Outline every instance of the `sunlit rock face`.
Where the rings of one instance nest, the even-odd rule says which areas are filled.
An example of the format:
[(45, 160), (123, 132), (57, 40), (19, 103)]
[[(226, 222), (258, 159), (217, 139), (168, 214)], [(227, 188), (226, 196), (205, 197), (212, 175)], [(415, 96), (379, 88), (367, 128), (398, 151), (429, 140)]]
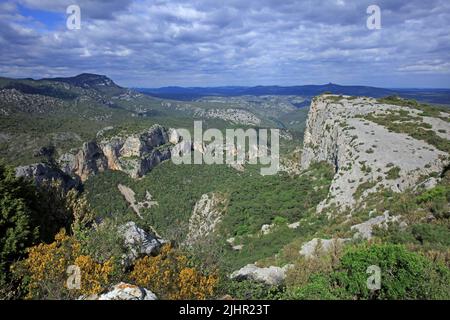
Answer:
[(379, 103), (375, 99), (323, 95), (315, 98), (312, 102), (308, 117), (304, 139), (304, 147), (301, 159), (301, 167), (306, 170), (312, 163), (324, 161), (334, 166), (335, 174), (328, 196), (317, 208), (318, 213), (334, 204), (339, 211), (353, 208), (360, 199), (364, 199), (367, 195), (383, 188), (388, 188), (396, 192), (401, 192), (413, 187), (432, 174), (439, 175), (448, 163), (448, 153), (441, 150), (423, 140), (419, 140), (401, 131), (388, 128), (375, 119), (393, 120), (395, 125), (402, 126), (422, 126), (428, 130), (432, 131), (444, 139), (449, 139), (450, 125), (446, 119), (439, 117), (422, 116), (422, 111), (413, 108)]

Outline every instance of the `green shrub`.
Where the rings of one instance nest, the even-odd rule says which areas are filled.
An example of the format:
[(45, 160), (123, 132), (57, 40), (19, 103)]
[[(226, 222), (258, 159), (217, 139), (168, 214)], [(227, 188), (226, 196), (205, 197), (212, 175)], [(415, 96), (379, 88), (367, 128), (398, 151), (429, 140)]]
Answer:
[(392, 167), (391, 169), (387, 171), (386, 176), (387, 179), (390, 180), (394, 180), (400, 178), (400, 168), (396, 166), (397, 167)]
[(331, 284), (332, 280), (329, 274), (315, 274), (310, 277), (310, 282), (306, 285), (293, 291), (291, 298), (298, 300), (335, 300), (340, 298), (336, 294), (336, 289), (332, 289)]
[(418, 203), (423, 203), (427, 202), (434, 201), (437, 199), (442, 200), (440, 199), (447, 200), (449, 192), (448, 188), (445, 186), (436, 186), (436, 187), (425, 192), (416, 198)]
[(285, 217), (277, 216), (273, 219), (273, 223), (277, 225), (283, 225), (287, 223), (288, 221)]
[(440, 218), (450, 218), (449, 212), (450, 190), (448, 186), (444, 185), (440, 185), (423, 193), (416, 198), (417, 203), (424, 205), (432, 212), (435, 217)]
[(224, 276), (219, 283), (218, 292), (222, 295), (230, 295), (232, 298), (242, 300), (264, 300), (281, 298), (283, 296), (284, 290), (283, 288), (268, 285), (249, 280), (245, 280), (239, 281), (235, 280), (231, 280)]
[(0, 285), (7, 280), (9, 272), (9, 267), (13, 261), (23, 256), (26, 248), (34, 243), (38, 238), (39, 230), (35, 221), (38, 214), (37, 193), (34, 187), (22, 179), (16, 177), (13, 169), (0, 166)]
[(429, 244), (446, 246), (450, 246), (450, 231), (447, 226), (431, 224), (417, 224), (412, 226), (411, 232), (415, 239), (422, 244)]
[[(366, 245), (348, 248), (340, 260), (340, 265), (332, 272), (328, 274), (316, 274), (310, 277), (310, 282), (305, 286), (297, 289), (296, 297), (304, 299), (332, 299), (336, 297), (342, 299), (450, 299), (450, 270), (445, 266), (431, 261), (419, 254), (408, 251), (401, 245), (386, 244)], [(381, 289), (373, 291), (367, 287), (367, 280), (370, 274), (366, 273), (368, 267), (374, 265), (381, 269)]]

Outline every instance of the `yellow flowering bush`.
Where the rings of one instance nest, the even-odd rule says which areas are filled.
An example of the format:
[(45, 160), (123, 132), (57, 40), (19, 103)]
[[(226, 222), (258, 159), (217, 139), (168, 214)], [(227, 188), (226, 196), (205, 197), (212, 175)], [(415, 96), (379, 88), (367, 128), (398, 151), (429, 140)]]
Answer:
[(140, 259), (136, 260), (133, 270), (130, 275), (131, 279), (138, 285), (149, 289), (156, 293), (159, 298), (164, 299), (172, 299), (176, 300), (185, 299), (205, 299), (213, 295), (218, 282), (218, 278), (215, 274), (209, 275), (205, 275), (199, 272), (194, 268), (189, 266), (188, 258), (178, 252), (169, 245), (165, 245), (162, 249), (160, 254), (155, 257), (151, 257), (147, 256)]
[[(100, 293), (108, 284), (108, 281), (113, 271), (113, 261), (110, 259), (102, 264), (96, 262), (89, 256), (81, 255), (80, 245), (74, 238), (70, 237), (63, 230), (55, 236), (55, 241), (49, 244), (41, 243), (28, 249), (28, 257), (14, 266), (13, 271), (16, 275), (21, 277), (28, 293), (27, 299), (69, 299), (76, 298), (81, 295), (88, 295)], [(78, 267), (80, 271), (81, 280), (79, 288), (67, 288), (67, 280), (70, 275), (67, 272), (69, 265), (74, 265)]]

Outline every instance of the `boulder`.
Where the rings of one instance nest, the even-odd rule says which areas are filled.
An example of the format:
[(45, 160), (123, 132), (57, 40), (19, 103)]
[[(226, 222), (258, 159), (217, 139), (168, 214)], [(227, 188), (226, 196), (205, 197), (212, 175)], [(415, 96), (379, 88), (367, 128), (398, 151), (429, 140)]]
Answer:
[(292, 229), (296, 229), (300, 226), (300, 222), (293, 222), (295, 223), (288, 224), (288, 228)]
[(97, 300), (157, 300), (157, 296), (154, 293), (147, 289), (134, 285), (122, 282), (112, 287), (112, 290), (106, 293), (100, 295)]
[(263, 224), (261, 228), (261, 232), (263, 235), (267, 235), (271, 233), (273, 228), (274, 228), (275, 225), (273, 224)]
[(259, 267), (253, 264), (249, 264), (234, 272), (229, 277), (234, 280), (250, 280), (276, 286), (281, 285), (284, 281), (286, 277), (286, 271), (293, 266), (291, 265), (287, 265), (283, 267), (269, 266), (271, 267)]
[(122, 234), (125, 240), (125, 245), (128, 250), (128, 252), (125, 258), (126, 262), (133, 261), (141, 255), (154, 255), (158, 253), (163, 244), (167, 243), (168, 241), (160, 238), (156, 235), (148, 233), (142, 229), (137, 226), (135, 222), (131, 221), (123, 225), (119, 226), (118, 230), (120, 234)]

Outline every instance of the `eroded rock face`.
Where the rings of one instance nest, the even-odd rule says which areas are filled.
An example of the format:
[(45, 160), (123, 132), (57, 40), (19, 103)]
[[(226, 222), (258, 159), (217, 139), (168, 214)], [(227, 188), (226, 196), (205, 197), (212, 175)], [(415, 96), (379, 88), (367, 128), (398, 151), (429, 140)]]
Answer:
[(83, 182), (91, 176), (108, 169), (113, 170), (117, 170), (125, 172), (134, 178), (140, 178), (160, 163), (171, 158), (171, 150), (172, 146), (169, 141), (169, 137), (166, 129), (159, 125), (155, 125), (146, 131), (136, 134), (125, 136), (116, 136), (96, 142), (86, 142), (80, 150), (64, 154), (59, 159), (59, 163), (63, 171), (69, 174), (78, 176)]
[(120, 282), (112, 288), (112, 290), (106, 293), (100, 295), (96, 300), (157, 300), (157, 296), (152, 292), (146, 288), (138, 287), (138, 286), (122, 282)]
[(252, 280), (257, 282), (261, 282), (270, 285), (278, 286), (284, 283), (286, 277), (286, 273), (288, 269), (292, 267), (292, 265), (287, 265), (281, 268), (282, 267), (269, 266), (271, 267), (258, 267), (253, 264), (249, 264), (234, 272), (229, 277), (234, 280)]
[[(385, 116), (392, 112), (400, 112), (413, 120), (431, 124), (431, 130), (445, 126), (449, 133), (450, 124), (440, 119), (431, 120), (420, 116), (420, 110), (392, 105), (378, 103), (375, 99), (342, 97), (324, 95), (315, 98), (312, 102), (308, 117), (304, 140), (304, 147), (301, 159), (302, 168), (306, 169), (314, 162), (324, 161), (333, 165), (336, 172), (329, 191), (329, 196), (317, 208), (318, 213), (331, 205), (335, 205), (338, 210), (343, 211), (354, 208), (358, 201), (381, 188), (389, 188), (395, 192), (402, 192), (415, 186), (422, 178), (434, 173), (441, 173), (443, 169), (448, 163), (448, 154), (422, 140), (418, 140), (406, 134), (392, 131), (382, 125), (363, 118), (369, 115), (376, 116)], [(389, 175), (391, 169), (396, 169), (396, 174)], [(415, 125), (411, 123), (399, 123), (399, 125)]]
[(220, 222), (224, 213), (224, 209), (226, 200), (222, 195), (214, 193), (209, 194), (203, 194), (200, 199), (196, 203), (189, 221), (189, 229), (185, 244), (187, 245), (191, 245), (206, 237), (212, 233)]
[[(53, 166), (42, 163), (38, 163), (26, 166), (21, 166), (16, 168), (16, 172), (17, 176), (23, 176), (34, 180), (39, 185), (44, 181), (59, 180), (66, 190), (77, 187), (91, 176), (106, 170), (117, 170), (125, 172), (134, 178), (140, 178), (162, 162), (171, 158), (171, 152), (174, 147), (170, 142), (168, 132), (176, 132), (172, 129), (168, 130), (159, 125), (155, 125), (147, 130), (138, 134), (134, 134), (123, 136), (118, 135), (110, 138), (97, 141), (85, 142), (80, 149), (75, 149), (60, 156)], [(101, 139), (101, 134), (96, 138)]]
[(98, 172), (102, 172), (108, 169), (108, 162), (103, 152), (96, 143), (92, 142), (84, 143), (81, 149), (75, 157), (75, 161), (74, 166), (72, 169), (72, 173), (79, 177), (84, 182), (90, 175), (94, 175), (98, 173)]

